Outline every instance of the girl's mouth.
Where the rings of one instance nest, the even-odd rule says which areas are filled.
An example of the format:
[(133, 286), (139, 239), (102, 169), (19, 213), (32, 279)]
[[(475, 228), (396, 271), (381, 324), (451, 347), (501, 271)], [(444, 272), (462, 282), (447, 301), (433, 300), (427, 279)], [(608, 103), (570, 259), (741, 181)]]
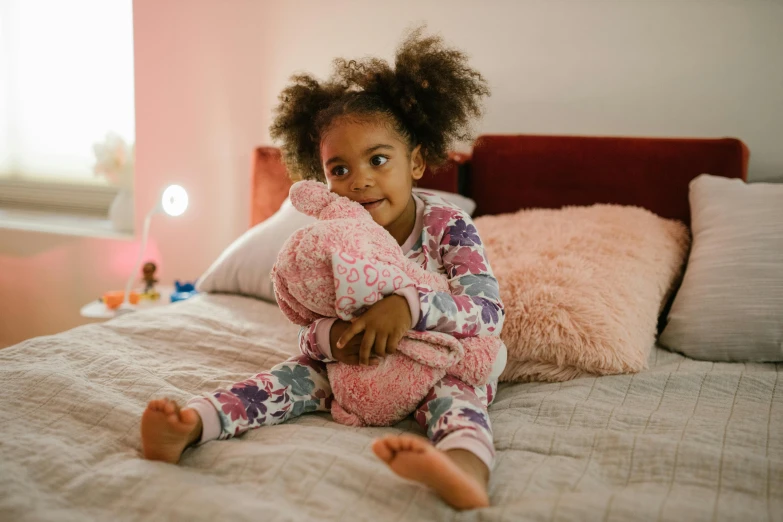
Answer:
[(369, 211), (378, 207), (382, 204), (385, 199), (377, 199), (379, 200), (364, 201), (359, 203), (365, 208), (365, 209)]

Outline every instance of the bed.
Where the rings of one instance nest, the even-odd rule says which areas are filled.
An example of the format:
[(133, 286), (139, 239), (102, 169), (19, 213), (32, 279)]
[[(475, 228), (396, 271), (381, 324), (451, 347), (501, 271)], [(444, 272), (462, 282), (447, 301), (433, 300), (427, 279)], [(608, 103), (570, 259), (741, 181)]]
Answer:
[[(490, 486), (491, 508), (472, 512), (456, 513), (426, 489), (398, 478), (371, 454), (370, 442), (379, 435), (419, 430), (411, 420), (389, 428), (353, 428), (335, 424), (327, 414), (312, 414), (283, 425), (256, 430), (230, 441), (212, 442), (185, 453), (179, 467), (140, 459), (139, 418), (149, 398), (166, 396), (184, 401), (194, 394), (240, 380), (295, 353), (297, 328), (287, 322), (274, 304), (241, 296), (203, 295), (188, 301), (28, 341), (0, 351), (0, 520), (624, 520), (783, 520), (783, 386), (779, 385), (780, 364), (715, 363), (692, 360), (655, 346), (651, 352), (648, 369), (638, 374), (582, 378), (560, 383), (503, 384), (490, 411), (499, 456)], [(444, 171), (428, 175), (423, 184), (462, 191), (476, 200), (478, 213), (487, 214), (524, 207), (611, 202), (642, 205), (667, 217), (688, 220), (687, 181), (702, 172), (745, 178), (748, 150), (737, 140), (665, 140), (524, 136), (486, 136), (478, 141), (471, 156), (455, 156)], [(253, 218), (257, 222), (281, 204), (287, 186), (274, 149), (259, 149), (254, 175)]]

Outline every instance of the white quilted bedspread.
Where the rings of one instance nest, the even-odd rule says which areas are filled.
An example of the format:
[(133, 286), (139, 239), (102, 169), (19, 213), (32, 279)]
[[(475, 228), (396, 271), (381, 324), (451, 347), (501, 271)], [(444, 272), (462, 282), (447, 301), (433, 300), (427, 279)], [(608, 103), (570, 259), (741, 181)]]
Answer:
[(327, 414), (311, 414), (285, 425), (254, 430), (235, 440), (213, 442), (186, 452), (179, 467), (140, 459), (139, 419), (147, 400), (165, 395), (184, 401), (195, 393), (232, 383), (282, 360), (295, 351), (297, 330), (270, 304), (234, 296), (202, 296), (191, 301), (80, 328), (54, 336), (33, 339), (0, 352), (0, 520), (245, 520), (252, 521), (297, 520), (690, 520), (783, 520), (783, 384), (778, 384), (781, 365), (696, 362), (657, 348), (652, 351), (650, 369), (640, 374), (579, 379), (559, 384), (530, 383), (502, 386), (491, 412), (499, 458), (491, 483), (491, 508), (457, 514), (424, 488), (397, 478), (373, 456), (369, 443), (380, 434), (418, 430), (409, 420), (393, 428), (351, 428), (335, 424)]

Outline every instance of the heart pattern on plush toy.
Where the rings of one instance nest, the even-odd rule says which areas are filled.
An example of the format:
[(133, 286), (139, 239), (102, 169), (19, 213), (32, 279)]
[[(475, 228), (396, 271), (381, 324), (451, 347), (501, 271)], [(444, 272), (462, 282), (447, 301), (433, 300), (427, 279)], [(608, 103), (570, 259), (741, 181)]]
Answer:
[(356, 300), (350, 297), (346, 296), (341, 296), (336, 303), (336, 308), (339, 310), (347, 310), (356, 303)]
[[(354, 316), (357, 310), (373, 305), (391, 293), (413, 283), (397, 266), (384, 263), (374, 258), (375, 263), (371, 263), (372, 259), (366, 259), (360, 256), (354, 256), (344, 253), (334, 254), (332, 259), (335, 281), (336, 310), (341, 319), (347, 320)], [(346, 264), (349, 260), (353, 261), (350, 265)]]
[(378, 272), (371, 264), (365, 265), (363, 270), (365, 275), (365, 283), (369, 286), (374, 285), (378, 279)]

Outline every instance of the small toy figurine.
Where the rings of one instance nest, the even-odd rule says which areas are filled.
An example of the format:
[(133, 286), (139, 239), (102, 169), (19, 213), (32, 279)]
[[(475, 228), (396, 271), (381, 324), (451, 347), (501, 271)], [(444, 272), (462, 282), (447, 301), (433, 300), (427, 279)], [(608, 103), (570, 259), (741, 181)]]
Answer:
[(160, 295), (155, 289), (154, 284), (159, 281), (155, 278), (155, 272), (157, 268), (155, 262), (146, 262), (143, 266), (142, 270), (145, 287), (142, 296), (147, 299), (154, 300), (159, 299)]
[(170, 300), (172, 303), (185, 300), (196, 295), (198, 293), (195, 289), (195, 283), (185, 282), (179, 283), (181, 282), (175, 279), (175, 290), (170, 296)]

